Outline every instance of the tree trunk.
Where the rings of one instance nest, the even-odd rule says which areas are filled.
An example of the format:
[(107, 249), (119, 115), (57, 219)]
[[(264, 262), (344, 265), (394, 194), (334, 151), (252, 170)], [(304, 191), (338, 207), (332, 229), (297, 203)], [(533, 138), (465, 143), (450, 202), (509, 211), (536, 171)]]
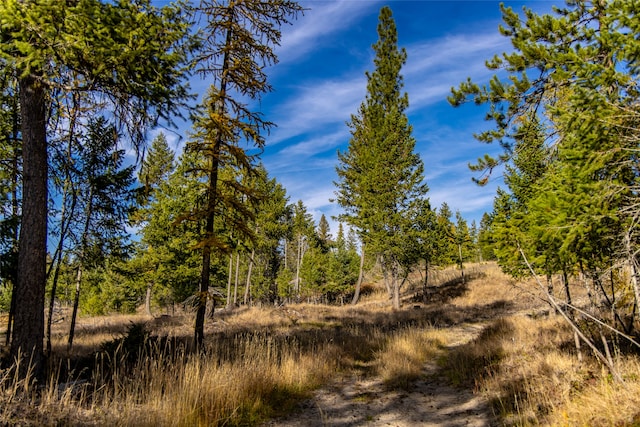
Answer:
[(302, 234), (298, 238), (298, 247), (296, 263), (296, 270), (295, 283), (294, 294), (296, 298), (299, 298), (300, 292), (300, 271), (302, 260), (303, 255), (302, 242)]
[(88, 237), (93, 211), (93, 189), (90, 189), (87, 199), (87, 205), (85, 209), (85, 221), (83, 231), (81, 237), (80, 250), (77, 261), (78, 263), (78, 270), (76, 280), (76, 290), (74, 298), (74, 305), (72, 313), (69, 337), (68, 342), (68, 351), (71, 351), (72, 346), (78, 309), (82, 275), (83, 271), (83, 264), (85, 261), (85, 255), (88, 244)]
[(392, 261), (391, 277), (392, 299), (392, 307), (395, 311), (400, 309), (400, 298), (399, 293), (400, 289), (399, 272), (399, 267), (397, 261)]
[(229, 308), (231, 304), (231, 289), (233, 273), (233, 255), (231, 254), (230, 253), (229, 258), (228, 275), (227, 286), (226, 307), (227, 308)]
[[(634, 294), (635, 304), (634, 316), (636, 320), (640, 320), (640, 287), (638, 278), (639, 274), (638, 261), (634, 253), (632, 241), (632, 234), (634, 229), (638, 226), (637, 222), (634, 217), (633, 226), (629, 228), (625, 234), (624, 240), (627, 257), (627, 261), (629, 265), (632, 285)], [(633, 325), (633, 318), (632, 320), (631, 325)]]
[(47, 187), (48, 161), (47, 157), (45, 88), (33, 74), (20, 79), (19, 84), (23, 146), (22, 151), (23, 157), (22, 216), (20, 232), (17, 274), (17, 282), (14, 287), (15, 303), (11, 349), (12, 360), (20, 362), (20, 377), (26, 377), (30, 361), (34, 375), (39, 376), (43, 373), (44, 301), (46, 278), (47, 212)]
[(389, 297), (389, 299), (392, 299), (393, 295), (392, 289), (389, 282), (388, 271), (384, 263), (383, 257), (381, 255), (377, 255), (377, 262), (380, 267), (382, 271), (383, 277), (383, 281), (384, 285)]
[(236, 305), (237, 303), (237, 298), (238, 288), (239, 278), (240, 260), (240, 256), (239, 251), (237, 251), (236, 256), (236, 263), (235, 280), (234, 285), (233, 304)]
[(11, 340), (13, 321), (15, 314), (16, 299), (17, 297), (16, 290), (17, 286), (15, 283), (13, 286), (7, 323), (5, 341), (5, 345), (7, 346), (11, 345)]
[[(57, 259), (55, 260), (56, 266), (55, 264), (54, 276), (52, 282), (49, 305), (49, 310), (47, 315), (46, 332), (46, 354), (50, 357), (52, 348), (51, 339), (51, 327), (53, 315), (55, 299), (57, 288), (57, 284), (59, 276), (60, 267), (61, 263), (61, 257), (62, 249), (60, 243), (59, 248), (58, 246)], [(62, 236), (60, 242), (61, 244), (63, 242)]]
[(285, 238), (284, 241), (284, 269), (286, 270), (288, 267), (288, 239)]
[(251, 278), (253, 266), (255, 253), (255, 249), (253, 249), (251, 255), (251, 259), (250, 257), (249, 263), (246, 282), (244, 295), (243, 302), (244, 305), (247, 305), (249, 299), (250, 293), (251, 282)]
[(147, 284), (145, 300), (145, 311), (148, 316), (152, 316), (151, 308), (152, 290), (153, 284), (150, 280)]
[(356, 284), (353, 298), (350, 305), (356, 305), (359, 299), (363, 278), (364, 273), (363, 272), (365, 256), (365, 246), (362, 242), (361, 251), (360, 262), (358, 279)]
[(71, 319), (70, 330), (68, 340), (67, 352), (71, 350), (74, 338), (77, 315), (79, 304), (79, 300), (81, 287), (82, 269), (81, 264), (78, 268), (76, 279), (76, 286), (74, 300), (73, 309)]
[[(67, 180), (63, 194), (61, 218), (60, 222), (61, 224), (60, 236), (57, 248), (56, 247), (55, 267), (50, 296), (48, 316), (47, 315), (46, 334), (46, 347), (47, 355), (51, 355), (51, 327), (54, 308), (55, 298), (57, 291), (57, 287), (64, 246), (64, 241), (74, 214), (76, 202), (76, 197), (73, 193), (74, 190), (69, 190), (68, 186), (70, 185), (69, 181)], [(69, 213), (66, 208), (66, 200), (69, 194), (69, 191), (73, 191), (71, 195), (72, 199)]]
[(202, 263), (198, 294), (196, 316), (194, 332), (194, 342), (196, 349), (202, 350), (204, 345), (204, 324), (206, 309), (207, 296), (210, 283), (211, 246), (208, 241), (213, 234), (215, 215), (215, 202), (219, 163), (218, 156), (220, 144), (216, 143), (214, 149), (214, 153), (211, 159), (211, 166), (209, 178), (208, 195), (207, 207), (208, 211), (205, 227), (205, 243), (202, 249)]
[[(566, 269), (563, 269), (562, 273), (563, 283), (564, 288), (565, 292), (566, 303), (569, 305), (573, 304), (572, 303), (571, 294), (569, 285), (568, 276)], [(568, 308), (567, 312), (569, 313), (569, 317), (573, 320), (573, 310)]]
[[(51, 355), (51, 327), (60, 268), (65, 239), (74, 216), (77, 197), (76, 190), (73, 185), (69, 170), (73, 161), (73, 145), (75, 137), (75, 127), (78, 113), (77, 102), (78, 94), (73, 94), (72, 99), (72, 103), (73, 107), (70, 112), (69, 134), (67, 140), (67, 146), (66, 155), (69, 165), (64, 168), (65, 178), (61, 205), (62, 205), (60, 217), (60, 233), (58, 245), (56, 249), (54, 260), (55, 267), (50, 296), (48, 316), (46, 326), (46, 349), (47, 355)], [(71, 205), (67, 211), (67, 200), (71, 196)], [(47, 278), (51, 275), (49, 270)]]
[[(562, 276), (563, 284), (565, 292), (566, 303), (570, 306), (565, 308), (564, 313), (566, 313), (567, 318), (573, 323), (575, 318), (574, 314), (574, 310), (570, 307), (572, 302), (567, 271), (563, 267)], [(578, 331), (574, 330), (574, 341), (577, 355), (579, 362), (583, 362), (583, 357), (582, 353), (580, 335), (579, 337)]]
[(464, 285), (465, 282), (464, 267), (463, 263), (462, 250), (462, 245), (460, 244), (458, 244), (459, 254), (459, 264), (461, 272), (461, 280)]
[(427, 303), (428, 302), (427, 297), (428, 281), (429, 267), (429, 263), (428, 259), (425, 259), (425, 275), (423, 283), (423, 296), (422, 294), (423, 303)]
[[(639, 274), (638, 269), (637, 262), (634, 257), (630, 257), (631, 271), (631, 279), (633, 287), (635, 300), (635, 309), (636, 307), (635, 313), (636, 319), (640, 319), (640, 287), (638, 282), (638, 278)], [(633, 325), (633, 322), (630, 323)]]

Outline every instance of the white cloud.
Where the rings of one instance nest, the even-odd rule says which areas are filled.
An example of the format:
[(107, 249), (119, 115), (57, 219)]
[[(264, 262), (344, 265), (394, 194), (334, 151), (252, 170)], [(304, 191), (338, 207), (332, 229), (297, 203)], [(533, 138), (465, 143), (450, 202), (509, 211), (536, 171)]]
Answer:
[(445, 99), (450, 93), (450, 89), (470, 77), (475, 81), (487, 79), (494, 73), (486, 68), (485, 61), (494, 55), (509, 49), (509, 42), (494, 31), (487, 33), (465, 34), (454, 36), (448, 36), (440, 39), (414, 44), (407, 49), (408, 58), (407, 63), (401, 72), (405, 75), (406, 89), (409, 94), (410, 104), (413, 109), (419, 108)]
[(347, 29), (360, 18), (362, 14), (370, 12), (372, 5), (379, 2), (371, 0), (363, 1), (356, 1), (344, 0), (338, 1), (312, 0), (303, 2), (300, 4), (307, 9), (304, 14), (295, 21), (293, 26), (284, 29), (280, 48), (276, 50), (281, 62), (292, 61), (301, 57), (320, 46), (335, 42), (331, 36)]
[[(472, 174), (467, 165), (488, 149), (473, 139), (472, 132), (482, 125), (478, 116), (462, 127), (457, 128), (433, 120), (419, 111), (438, 103), (444, 103), (451, 89), (469, 76), (476, 80), (488, 79), (491, 73), (484, 65), (484, 61), (496, 53), (507, 49), (501, 36), (486, 34), (472, 34), (446, 37), (432, 41), (413, 44), (408, 49), (408, 63), (402, 71), (410, 98), (412, 122), (420, 131), (415, 133), (421, 155), (425, 162), (425, 171), (427, 182), (431, 189), (429, 196), (435, 208), (445, 201), (454, 209), (459, 209), (467, 217), (478, 220), (493, 200), (496, 187), (480, 188), (471, 181)], [(328, 202), (334, 195), (336, 155), (326, 153), (348, 143), (349, 133), (346, 123), (366, 96), (366, 78), (363, 70), (372, 68), (372, 64), (363, 64), (360, 73), (321, 81), (308, 82), (303, 86), (294, 87), (292, 92), (272, 113), (279, 126), (269, 139), (269, 146), (280, 150), (264, 159), (268, 169), (277, 175), (294, 200), (302, 199), (309, 209), (329, 216), (339, 214), (341, 208)]]
[(453, 212), (459, 210), (463, 216), (469, 223), (474, 219), (478, 224), (482, 215), (492, 203), (496, 193), (497, 185), (497, 181), (493, 181), (484, 187), (481, 187), (472, 182), (467, 175), (465, 179), (451, 180), (444, 186), (433, 188), (428, 193), (432, 208), (439, 208), (445, 201)]
[[(346, 133), (347, 129), (344, 123), (349, 120), (351, 114), (355, 113), (359, 104), (363, 100), (366, 93), (366, 81), (363, 73), (360, 77), (341, 80), (329, 80), (315, 83), (311, 82), (299, 88), (277, 107), (273, 115), (278, 127), (272, 132), (272, 136), (269, 140), (270, 144), (276, 144), (293, 137), (316, 131), (326, 132), (328, 124), (343, 126)], [(334, 132), (336, 128), (329, 128), (329, 132)]]
[[(411, 110), (412, 111), (446, 100), (451, 88), (470, 76), (475, 80), (487, 80), (491, 73), (484, 65), (484, 60), (495, 53), (505, 49), (502, 37), (484, 34), (472, 34), (445, 38), (413, 45), (408, 50), (409, 58), (406, 66), (402, 71), (406, 84), (405, 88), (409, 95)], [(308, 81), (303, 85), (293, 88), (292, 92), (278, 106), (272, 114), (278, 126), (272, 133), (269, 144), (277, 144), (290, 138), (314, 132), (336, 131), (337, 125), (346, 133), (348, 129), (344, 125), (356, 111), (366, 95), (366, 78), (363, 71), (373, 64), (363, 64), (362, 70), (355, 75), (344, 76), (323, 81)]]

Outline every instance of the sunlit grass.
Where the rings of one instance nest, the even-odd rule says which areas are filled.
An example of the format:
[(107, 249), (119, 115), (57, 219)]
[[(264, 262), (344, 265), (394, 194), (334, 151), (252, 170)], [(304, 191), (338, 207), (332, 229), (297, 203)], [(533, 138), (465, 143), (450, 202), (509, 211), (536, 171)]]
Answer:
[(445, 331), (430, 329), (408, 329), (393, 334), (389, 337), (385, 346), (376, 355), (377, 372), (388, 388), (409, 390), (415, 381), (424, 377), (425, 364), (430, 360), (435, 359), (442, 351), (447, 337)]
[[(383, 286), (369, 292), (357, 307), (296, 304), (283, 307), (258, 307), (218, 310), (206, 324), (206, 353), (200, 354), (192, 352), (193, 317), (188, 312), (154, 319), (144, 316), (114, 316), (82, 319), (71, 356), (76, 366), (66, 360), (66, 323), (54, 324), (54, 360), (47, 384), (37, 384), (16, 378), (11, 370), (0, 371), (0, 424), (34, 425), (122, 425), (127, 426), (256, 425), (272, 417), (288, 413), (320, 386), (352, 376), (380, 378), (388, 389), (410, 390), (415, 381), (429, 379), (424, 366), (437, 364), (453, 385), (473, 389), (490, 400), (503, 425), (634, 425), (640, 424), (640, 361), (635, 357), (616, 354), (616, 363), (626, 383), (622, 385), (614, 383), (600, 365), (587, 356), (583, 363), (577, 361), (572, 331), (523, 285), (516, 286), (493, 265), (483, 265), (482, 276), (463, 284), (456, 282), (457, 270), (438, 272), (446, 286), (432, 282), (429, 303), (410, 301), (415, 289), (408, 290), (402, 311), (391, 311)], [(147, 335), (135, 326), (144, 323)]]

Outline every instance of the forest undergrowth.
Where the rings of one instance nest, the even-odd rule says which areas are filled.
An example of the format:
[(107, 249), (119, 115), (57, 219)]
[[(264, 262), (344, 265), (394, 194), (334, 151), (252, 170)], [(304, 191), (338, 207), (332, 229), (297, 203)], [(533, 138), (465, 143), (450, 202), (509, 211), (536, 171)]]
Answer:
[[(502, 425), (640, 425), (640, 360), (637, 355), (617, 351), (613, 356), (625, 382), (619, 385), (585, 350), (583, 362), (578, 361), (571, 329), (523, 284), (518, 284), (505, 277), (493, 263), (478, 267), (464, 284), (450, 274), (433, 281), (425, 304), (418, 292), (419, 278), (415, 277), (416, 289), (406, 289), (402, 310), (392, 311), (385, 291), (374, 284), (368, 285), (368, 293), (356, 307), (298, 304), (275, 307), (244, 307), (218, 311), (206, 324), (206, 353), (197, 355), (191, 348), (193, 315), (182, 313), (151, 318), (142, 315), (81, 318), (73, 353), (68, 355), (64, 344), (66, 321), (56, 323), (53, 355), (49, 362), (49, 374), (44, 384), (16, 379), (11, 369), (1, 370), (0, 425), (257, 425), (271, 418), (286, 415), (317, 389), (341, 376), (382, 377), (389, 389), (410, 390), (413, 382), (425, 375), (423, 366), (434, 359), (453, 385), (471, 388), (487, 398)], [(475, 339), (459, 345), (454, 331), (471, 324), (479, 331)]]

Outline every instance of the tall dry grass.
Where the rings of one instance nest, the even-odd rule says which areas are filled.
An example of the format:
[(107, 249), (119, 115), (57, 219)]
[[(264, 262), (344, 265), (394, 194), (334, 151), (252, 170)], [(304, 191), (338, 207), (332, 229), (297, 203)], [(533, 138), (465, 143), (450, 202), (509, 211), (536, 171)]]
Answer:
[(142, 316), (83, 319), (76, 349), (69, 359), (64, 352), (64, 324), (57, 325), (54, 351), (58, 356), (44, 385), (16, 379), (10, 370), (0, 371), (0, 424), (41, 425), (116, 425), (129, 426), (254, 425), (290, 411), (316, 388), (341, 377), (374, 375), (382, 378), (389, 389), (410, 389), (414, 381), (423, 377), (425, 364), (437, 360), (454, 385), (473, 388), (490, 400), (503, 425), (640, 425), (640, 361), (634, 356), (613, 355), (626, 383), (620, 386), (591, 358), (578, 362), (570, 329), (523, 284), (516, 284), (501, 274), (495, 265), (486, 264), (466, 283), (457, 282), (458, 271), (439, 272), (442, 282), (431, 281), (428, 304), (414, 298), (415, 289), (407, 288), (404, 310), (391, 311), (384, 291), (369, 292), (362, 305), (342, 307), (300, 304), (283, 307), (243, 308), (219, 311), (206, 325), (208, 347), (203, 355), (191, 350), (192, 316), (186, 315), (150, 319)]
[(387, 338), (385, 345), (375, 356), (376, 372), (382, 379), (388, 388), (395, 389), (410, 390), (413, 383), (423, 377), (425, 364), (441, 355), (447, 339), (446, 332), (435, 329), (416, 329), (412, 328), (396, 332)]
[(463, 310), (468, 310), (484, 302), (486, 307), (509, 306), (509, 310), (497, 317), (485, 319), (487, 325), (477, 337), (466, 344), (453, 348), (442, 363), (452, 382), (475, 388), (490, 400), (503, 425), (512, 426), (630, 426), (640, 425), (640, 359), (637, 354), (617, 352), (615, 363), (625, 380), (624, 384), (615, 383), (607, 370), (583, 348), (585, 359), (581, 362), (577, 356), (573, 333), (565, 321), (536, 296), (534, 284), (512, 282), (499, 272), (488, 270), (486, 280), (475, 281), (466, 293), (453, 300), (452, 304)]
[[(7, 377), (3, 381), (4, 392), (0, 397), (0, 423), (95, 425), (254, 425), (289, 411), (313, 390), (340, 375), (375, 375), (378, 358), (392, 336), (411, 335), (412, 329), (428, 323), (419, 311), (396, 312), (378, 307), (362, 308), (302, 305), (279, 308), (245, 308), (219, 312), (207, 325), (207, 348), (204, 354), (193, 353), (190, 348), (190, 317), (154, 319), (122, 317), (120, 324), (113, 318), (87, 323), (78, 338), (78, 350), (73, 352), (71, 365), (62, 356), (58, 367), (52, 371), (46, 385), (39, 387)], [(105, 333), (113, 321), (112, 338), (105, 340)], [(94, 353), (85, 351), (92, 346)], [(412, 346), (405, 344), (405, 351)]]

